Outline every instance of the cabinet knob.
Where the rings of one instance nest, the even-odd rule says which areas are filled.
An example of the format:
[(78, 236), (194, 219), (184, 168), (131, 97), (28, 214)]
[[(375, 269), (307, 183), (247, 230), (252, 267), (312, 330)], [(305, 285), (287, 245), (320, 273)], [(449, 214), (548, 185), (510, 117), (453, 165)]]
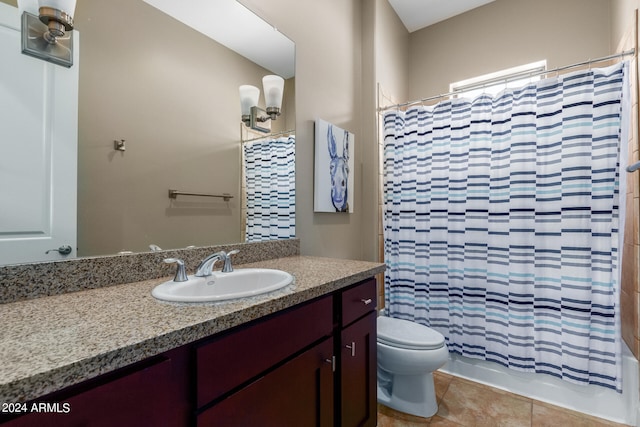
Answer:
[(325, 359), (325, 362), (331, 364), (332, 370), (332, 372), (335, 372), (336, 368), (336, 360), (335, 356), (331, 356), (331, 358), (329, 359)]
[(345, 345), (346, 348), (351, 350), (351, 356), (354, 357), (355, 357), (356, 353), (356, 344), (355, 342), (351, 342), (351, 345)]
[(363, 299), (359, 300), (365, 305), (367, 305), (371, 304), (372, 300), (373, 299), (367, 298), (369, 299)]

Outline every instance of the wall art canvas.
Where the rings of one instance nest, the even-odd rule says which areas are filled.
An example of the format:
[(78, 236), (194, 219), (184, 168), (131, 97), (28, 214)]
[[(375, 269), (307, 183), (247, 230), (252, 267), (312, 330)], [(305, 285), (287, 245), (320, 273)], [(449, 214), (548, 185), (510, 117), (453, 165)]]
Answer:
[(314, 212), (353, 212), (354, 180), (354, 134), (349, 132), (323, 120), (317, 119), (315, 125), (315, 143)]

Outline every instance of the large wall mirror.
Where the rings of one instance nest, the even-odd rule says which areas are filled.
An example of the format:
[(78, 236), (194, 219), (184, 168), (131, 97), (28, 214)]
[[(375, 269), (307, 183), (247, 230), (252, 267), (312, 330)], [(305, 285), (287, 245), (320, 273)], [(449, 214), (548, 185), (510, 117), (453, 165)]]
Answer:
[[(261, 87), (263, 75), (278, 74), (285, 79), (282, 113), (273, 123), (272, 132), (291, 131), (295, 126), (295, 79), (292, 64), (287, 71), (245, 56), (215, 40), (194, 28), (213, 26), (219, 28), (239, 27), (228, 16), (228, 7), (248, 10), (234, 0), (192, 0), (179, 2), (158, 0), (79, 0), (74, 19), (79, 36), (79, 90), (78, 101), (77, 256), (88, 256), (149, 251), (151, 245), (169, 249), (241, 242), (244, 238), (241, 140), (253, 133), (243, 134), (238, 86), (248, 84)], [(233, 36), (229, 39), (247, 45), (256, 44), (262, 37), (248, 24), (241, 24), (242, 36)], [(196, 193), (230, 195), (230, 199), (184, 196), (172, 199), (167, 195), (170, 189)], [(282, 53), (270, 52), (268, 46), (253, 50), (267, 59), (277, 58)], [(290, 41), (288, 57), (275, 62), (294, 64), (294, 43)], [(114, 141), (124, 141), (125, 151), (117, 150)], [(16, 7), (16, 0), (0, 0)], [(177, 6), (175, 13), (169, 8)]]

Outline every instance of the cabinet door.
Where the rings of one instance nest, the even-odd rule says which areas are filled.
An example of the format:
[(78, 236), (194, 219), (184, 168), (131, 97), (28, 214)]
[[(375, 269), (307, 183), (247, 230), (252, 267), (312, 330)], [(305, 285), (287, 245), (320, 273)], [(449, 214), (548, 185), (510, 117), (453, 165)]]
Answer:
[(341, 426), (345, 427), (366, 426), (375, 426), (377, 422), (377, 408), (376, 404), (377, 398), (376, 376), (377, 364), (376, 341), (376, 313), (372, 311), (367, 315), (343, 330), (341, 336), (341, 362), (340, 366), (341, 384)]
[(179, 426), (174, 413), (168, 385), (171, 380), (171, 359), (164, 359), (152, 365), (128, 374), (122, 377), (59, 401), (42, 400), (42, 406), (38, 403), (28, 403), (29, 413), (5, 424), (10, 427), (114, 427), (164, 426), (169, 427)]
[(328, 296), (260, 320), (250, 326), (236, 329), (197, 346), (196, 351), (197, 381), (197, 408), (201, 408), (243, 384), (261, 375), (266, 371), (323, 338), (332, 336), (332, 298)]
[(201, 413), (197, 419), (197, 427), (213, 426), (240, 427), (255, 426), (268, 427), (333, 426), (333, 371), (331, 362), (333, 354), (333, 339), (329, 338), (315, 346)]

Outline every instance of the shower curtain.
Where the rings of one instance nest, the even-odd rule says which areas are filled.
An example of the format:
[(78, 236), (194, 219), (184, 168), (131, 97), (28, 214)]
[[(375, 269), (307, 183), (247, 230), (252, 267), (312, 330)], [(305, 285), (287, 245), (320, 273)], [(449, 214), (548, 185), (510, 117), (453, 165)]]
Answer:
[(623, 206), (625, 176), (620, 180), (620, 164), (626, 165), (628, 100), (627, 65), (623, 62), (609, 68), (580, 71), (505, 91), (494, 97), (483, 95), (472, 100), (451, 98), (432, 107), (420, 106), (384, 114), (384, 186), (385, 308), (390, 316), (412, 320), (434, 328), (445, 336), (449, 351), (494, 362), (519, 370), (549, 374), (579, 384), (596, 384), (621, 391), (621, 350), (618, 297)]
[(286, 137), (271, 138), (244, 144), (244, 166), (246, 189), (247, 212), (246, 217), (246, 241), (251, 242), (267, 240), (295, 238), (295, 135)]

